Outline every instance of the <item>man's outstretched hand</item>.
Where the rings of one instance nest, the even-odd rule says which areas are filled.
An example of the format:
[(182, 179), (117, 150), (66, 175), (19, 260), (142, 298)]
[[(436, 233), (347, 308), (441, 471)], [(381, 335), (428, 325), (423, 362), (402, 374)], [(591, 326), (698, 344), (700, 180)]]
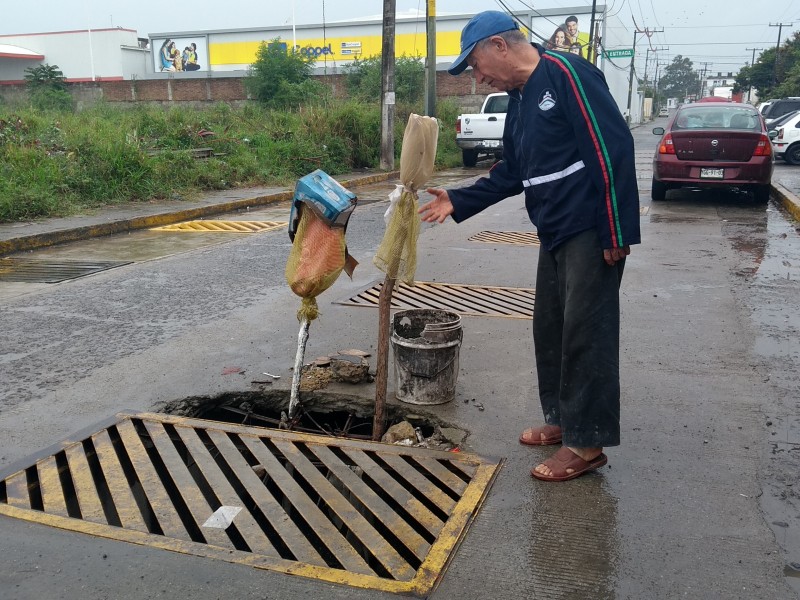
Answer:
[(443, 223), (448, 216), (452, 215), (454, 208), (445, 189), (435, 188), (429, 188), (425, 190), (430, 194), (434, 196), (433, 200), (421, 206), (418, 211), (422, 221)]

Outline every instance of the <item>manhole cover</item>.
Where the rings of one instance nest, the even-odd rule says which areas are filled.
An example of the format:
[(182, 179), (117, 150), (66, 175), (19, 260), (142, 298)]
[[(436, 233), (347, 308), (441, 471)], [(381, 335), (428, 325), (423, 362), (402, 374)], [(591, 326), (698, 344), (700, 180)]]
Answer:
[(426, 596), (431, 591), (480, 506), (501, 463), (469, 454), (434, 451), (146, 413), (120, 413), (76, 442), (76, 436), (0, 473), (0, 514), (73, 531), (370, 589)]
[(55, 283), (88, 275), (132, 263), (129, 261), (80, 261), (76, 260), (60, 261), (19, 257), (0, 258), (0, 281), (36, 283)]
[[(391, 309), (434, 309), (447, 310), (464, 315), (532, 319), (536, 289), (423, 282), (415, 282), (414, 286), (398, 283), (393, 289)], [(364, 307), (377, 307), (383, 282), (379, 282), (339, 304)]]
[(260, 221), (236, 221), (214, 220), (195, 220), (153, 228), (154, 231), (182, 232), (195, 232), (206, 233), (210, 232), (219, 233), (255, 233), (279, 229), (287, 226), (288, 222)]
[(540, 241), (536, 232), (493, 231), (482, 231), (467, 239), (471, 241), (498, 244), (527, 245), (540, 245)]

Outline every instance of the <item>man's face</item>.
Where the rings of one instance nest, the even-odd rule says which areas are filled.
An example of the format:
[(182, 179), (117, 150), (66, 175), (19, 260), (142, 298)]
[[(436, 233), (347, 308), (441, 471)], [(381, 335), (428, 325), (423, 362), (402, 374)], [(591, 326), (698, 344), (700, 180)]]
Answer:
[(571, 21), (566, 23), (567, 30), (570, 36), (573, 37), (577, 34), (578, 30), (578, 26), (577, 21)]
[(467, 59), (467, 64), (473, 69), (474, 75), (478, 83), (485, 83), (500, 91), (507, 91), (513, 88), (510, 78), (510, 69), (505, 59), (505, 44), (503, 39), (498, 36), (494, 36), (487, 42), (483, 42), (478, 44)]

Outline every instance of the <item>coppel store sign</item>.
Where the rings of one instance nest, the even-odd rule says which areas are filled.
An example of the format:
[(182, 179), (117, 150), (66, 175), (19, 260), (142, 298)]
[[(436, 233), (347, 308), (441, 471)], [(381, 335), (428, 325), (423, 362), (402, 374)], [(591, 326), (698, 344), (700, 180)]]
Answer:
[[(294, 46), (294, 51), (299, 53), (302, 56), (312, 58), (329, 55), (333, 55), (332, 44), (328, 44), (324, 46), (314, 46), (312, 45), (304, 46), (299, 45)], [(281, 47), (288, 52), (289, 46), (285, 43), (281, 43)]]

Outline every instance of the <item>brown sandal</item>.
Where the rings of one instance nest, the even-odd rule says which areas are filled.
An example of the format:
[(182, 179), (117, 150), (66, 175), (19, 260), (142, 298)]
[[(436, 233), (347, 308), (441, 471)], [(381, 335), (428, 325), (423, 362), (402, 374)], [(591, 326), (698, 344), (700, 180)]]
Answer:
[[(546, 475), (536, 472), (535, 468), (530, 471), (533, 477), (543, 481), (552, 481), (559, 482), (573, 479), (607, 464), (607, 456), (602, 452), (596, 457), (590, 461), (586, 461), (566, 447), (562, 447), (552, 456), (544, 461), (543, 464), (550, 468), (552, 474)], [(573, 472), (568, 472), (569, 468)]]
[(543, 426), (530, 428), (523, 431), (518, 441), (525, 445), (539, 446), (559, 444), (562, 440), (562, 432), (560, 427), (555, 425), (545, 425)]

